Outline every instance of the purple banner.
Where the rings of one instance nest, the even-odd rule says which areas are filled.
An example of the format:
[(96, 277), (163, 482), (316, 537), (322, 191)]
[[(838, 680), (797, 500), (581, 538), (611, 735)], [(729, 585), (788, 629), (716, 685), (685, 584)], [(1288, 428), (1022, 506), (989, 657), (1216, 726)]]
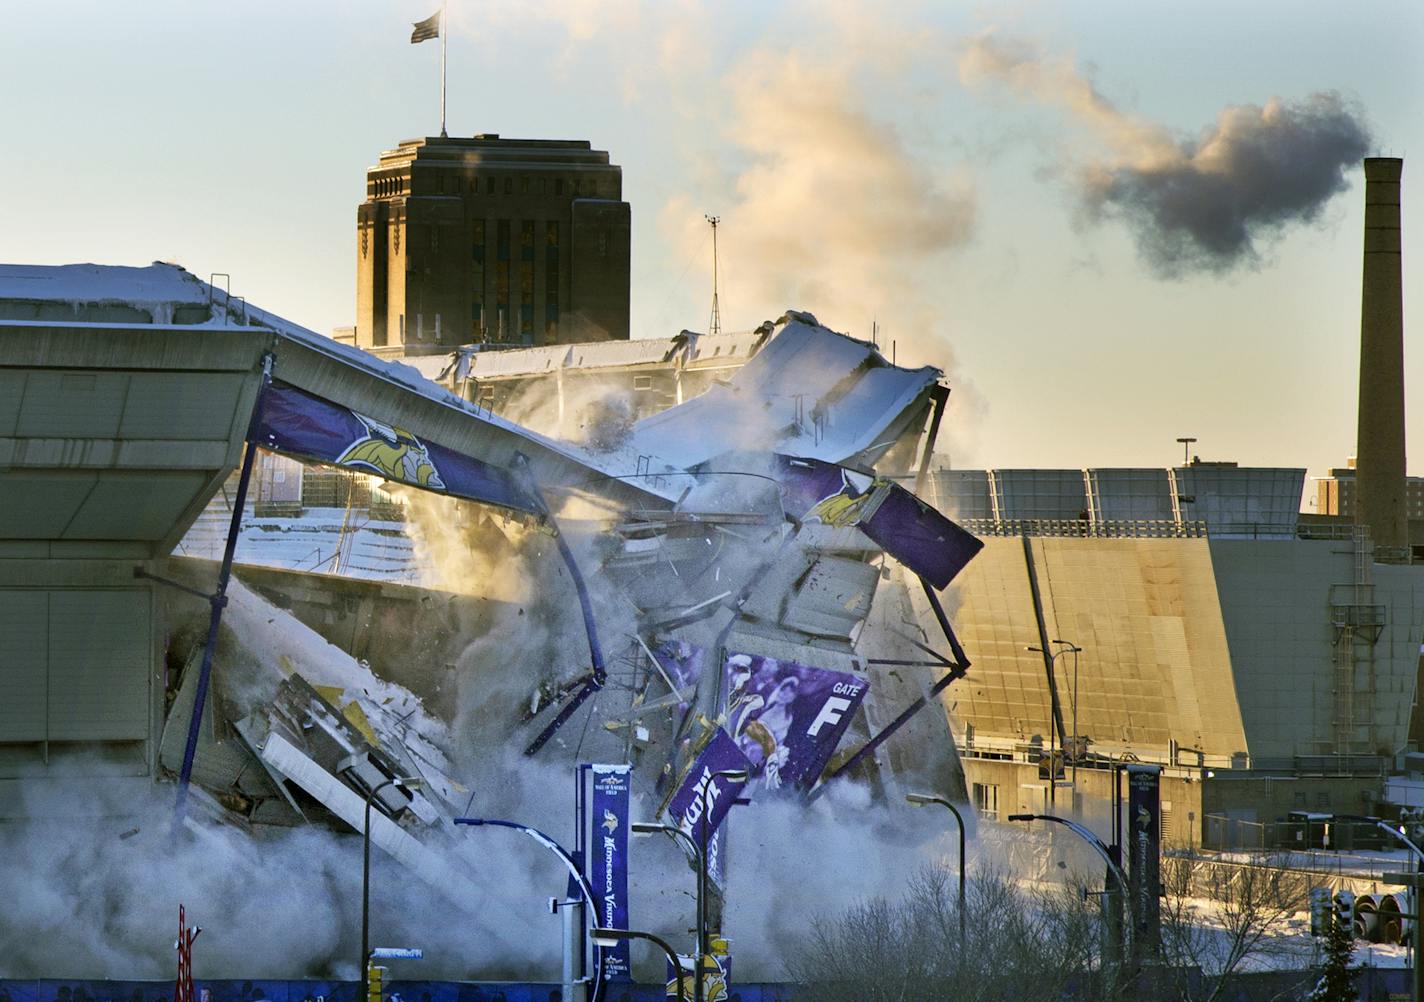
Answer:
[(727, 730), (751, 765), (761, 787), (771, 790), (788, 787), (810, 788), (819, 778), (867, 692), (869, 681), (854, 675), (756, 655), (734, 653), (726, 656), (724, 690), (727, 694)]
[(709, 841), (746, 783), (732, 781), (726, 777), (713, 777), (714, 773), (729, 770), (751, 770), (746, 757), (724, 730), (719, 727), (686, 774), (669, 803), (668, 814), (670, 821), (697, 841), (703, 837), (704, 829)]
[(776, 464), (785, 514), (802, 522), (817, 522), (836, 527), (856, 527), (906, 567), (930, 581), (938, 589), (944, 588), (982, 548), (983, 542), (889, 479), (868, 476), (826, 462), (778, 455)]
[[(587, 842), (586, 875), (599, 902), (598, 925), (605, 928), (629, 929), (628, 886), (628, 840), (630, 817), (630, 785), (631, 765), (593, 765), (583, 767), (591, 777), (591, 794), (589, 798), (589, 821), (592, 829)], [(631, 981), (629, 942), (624, 941), (604, 949), (604, 981)]]
[(265, 394), (256, 439), (258, 445), (273, 451), (356, 470), (423, 489), (538, 514), (545, 514), (538, 500), (518, 486), (506, 470), (434, 443), (422, 441), (410, 432), (363, 415), (275, 380)]
[(1130, 909), (1136, 924), (1133, 935), (1134, 947), (1145, 952), (1155, 952), (1160, 946), (1160, 914), (1161, 872), (1160, 853), (1161, 831), (1160, 766), (1131, 765), (1126, 767), (1129, 792), (1127, 834), (1129, 853), (1129, 885), (1134, 899)]

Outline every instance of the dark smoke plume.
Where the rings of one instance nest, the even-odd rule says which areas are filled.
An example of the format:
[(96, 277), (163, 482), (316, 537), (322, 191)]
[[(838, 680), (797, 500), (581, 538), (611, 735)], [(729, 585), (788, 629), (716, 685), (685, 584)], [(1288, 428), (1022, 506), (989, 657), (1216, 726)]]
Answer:
[(1175, 137), (1162, 126), (1120, 111), (1065, 59), (1049, 59), (1026, 44), (987, 33), (974, 38), (960, 54), (960, 77), (970, 85), (992, 78), (1035, 100), (1060, 105), (1096, 136), (1105, 150), (1078, 161), (1071, 177), (1090, 219), (1119, 218), (1132, 230), (1142, 257), (1159, 276), (1178, 277), (1193, 272), (1221, 273), (1260, 261), (1259, 246), (1280, 236), (1290, 225), (1313, 223), (1331, 197), (1347, 187), (1346, 175), (1370, 149), (1370, 136), (1361, 111), (1334, 91), (1318, 92), (1296, 102), (1272, 98), (1262, 106), (1246, 105), (1224, 108), (1213, 125), (1192, 140)]

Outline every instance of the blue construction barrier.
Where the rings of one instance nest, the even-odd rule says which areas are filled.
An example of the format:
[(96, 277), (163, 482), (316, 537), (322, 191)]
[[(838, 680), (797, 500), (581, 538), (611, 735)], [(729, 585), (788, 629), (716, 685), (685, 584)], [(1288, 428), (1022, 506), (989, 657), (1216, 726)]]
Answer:
[[(0, 1002), (173, 1002), (173, 981), (14, 980), (0, 979)], [(383, 985), (387, 1002), (562, 1002), (560, 985), (532, 983), (481, 983), (390, 980)], [(358, 986), (352, 982), (297, 980), (221, 980), (195, 979), (199, 1002), (354, 1002)], [(792, 1002), (794, 986), (785, 984), (753, 984), (735, 987), (728, 1002)], [(662, 985), (612, 985), (605, 995), (605, 1002), (666, 1002)]]

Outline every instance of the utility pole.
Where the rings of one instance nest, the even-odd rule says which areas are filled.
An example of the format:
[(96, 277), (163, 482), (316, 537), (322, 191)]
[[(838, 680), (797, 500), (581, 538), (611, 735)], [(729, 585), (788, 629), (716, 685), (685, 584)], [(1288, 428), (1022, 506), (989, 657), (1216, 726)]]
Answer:
[(721, 217), (708, 214), (704, 217), (711, 226), (714, 257), (714, 283), (709, 330), (709, 334), (716, 335), (721, 333), (721, 326), (718, 293), (718, 265), (717, 242), (717, 228)]

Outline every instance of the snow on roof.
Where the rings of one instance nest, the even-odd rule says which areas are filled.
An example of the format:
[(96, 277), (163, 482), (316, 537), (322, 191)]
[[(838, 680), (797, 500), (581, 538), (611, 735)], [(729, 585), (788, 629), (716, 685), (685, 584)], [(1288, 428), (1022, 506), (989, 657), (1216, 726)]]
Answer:
[[(214, 288), (178, 265), (158, 262), (144, 268), (87, 264), (58, 266), (0, 265), (0, 298), (81, 303), (111, 302), (147, 306), (154, 304), (183, 305), (206, 304), (211, 296), (216, 309), (208, 323), (187, 326), (206, 329), (234, 326), (245, 310), (245, 324), (271, 330), (279, 336), (426, 398), (529, 441), (603, 476), (626, 476), (636, 468), (622, 462), (623, 457), (593, 453), (580, 446), (542, 436), (459, 397), (424, 376), (420, 370), (402, 362), (381, 359), (357, 347), (339, 342), (250, 304), (227, 309), (228, 292)], [(89, 328), (115, 329), (152, 326), (127, 323), (94, 323), (79, 321)], [(48, 322), (0, 320), (0, 326), (73, 326)], [(642, 480), (639, 488), (660, 495), (670, 490)]]
[(0, 264), (0, 299), (48, 302), (158, 304), (199, 304), (207, 302), (206, 287), (178, 266), (156, 262), (146, 267), (116, 266), (87, 263), (56, 266)]
[(471, 353), (470, 377), (475, 379), (506, 375), (530, 375), (557, 370), (565, 364), (569, 349), (567, 345), (551, 345), (521, 349), (483, 350)]
[(645, 338), (504, 349), (459, 349), (470, 357), (470, 377), (476, 379), (509, 376), (531, 376), (566, 368), (588, 371), (629, 366), (664, 364), (676, 361), (685, 366), (696, 367), (723, 360), (739, 364), (754, 353), (766, 336), (762, 330), (718, 335), (709, 335), (686, 332), (673, 338)]

